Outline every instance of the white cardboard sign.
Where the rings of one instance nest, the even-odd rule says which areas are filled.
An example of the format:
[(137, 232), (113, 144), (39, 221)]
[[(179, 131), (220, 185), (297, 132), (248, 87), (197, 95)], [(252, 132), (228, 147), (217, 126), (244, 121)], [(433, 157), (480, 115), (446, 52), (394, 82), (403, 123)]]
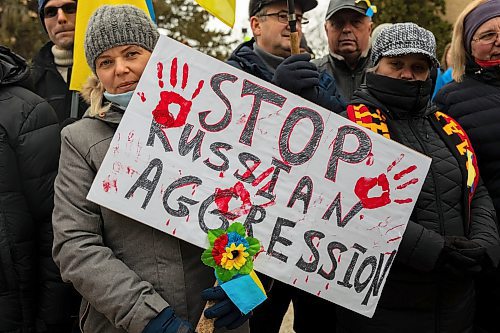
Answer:
[(260, 240), (263, 247), (254, 264), (258, 271), (369, 317), (373, 315), (407, 223), (430, 165), (430, 159), (353, 123), (344, 118), (273, 85), (162, 36), (156, 47), (89, 192), (88, 199), (169, 234), (204, 248), (208, 246), (206, 230), (227, 227), (233, 220), (244, 223), (249, 233)]

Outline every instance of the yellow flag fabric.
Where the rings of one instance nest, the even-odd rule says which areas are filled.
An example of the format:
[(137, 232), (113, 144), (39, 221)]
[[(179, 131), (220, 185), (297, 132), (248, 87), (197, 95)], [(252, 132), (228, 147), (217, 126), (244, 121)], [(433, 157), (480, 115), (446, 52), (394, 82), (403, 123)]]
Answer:
[(79, 1), (77, 7), (77, 11), (75, 31), (73, 67), (70, 85), (70, 90), (81, 91), (83, 85), (91, 74), (92, 73), (86, 61), (84, 49), (84, 41), (86, 29), (91, 15), (92, 15), (97, 8), (103, 5), (112, 5), (127, 4), (134, 5), (149, 14), (148, 6), (145, 0), (89, 0), (85, 1)]
[(235, 22), (235, 8), (236, 10), (235, 0), (196, 0), (198, 4), (204, 8), (210, 13), (219, 19), (228, 26), (232, 28)]

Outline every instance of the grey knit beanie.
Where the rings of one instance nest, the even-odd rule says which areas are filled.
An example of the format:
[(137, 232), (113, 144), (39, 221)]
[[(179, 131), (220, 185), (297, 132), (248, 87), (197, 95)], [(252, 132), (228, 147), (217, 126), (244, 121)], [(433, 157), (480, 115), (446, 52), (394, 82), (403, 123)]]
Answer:
[(421, 27), (414, 23), (397, 23), (381, 30), (374, 42), (372, 46), (372, 52), (371, 59), (374, 67), (382, 57), (392, 57), (413, 54), (421, 54), (427, 56), (433, 67), (439, 66), (439, 62), (436, 57), (436, 44), (434, 35), (429, 31)]
[(85, 37), (84, 46), (86, 59), (93, 72), (96, 73), (95, 61), (100, 54), (107, 50), (117, 46), (127, 45), (131, 44), (140, 46), (152, 52), (159, 37), (159, 34), (155, 25), (148, 15), (140, 9), (131, 5), (105, 5), (98, 8), (89, 19)]

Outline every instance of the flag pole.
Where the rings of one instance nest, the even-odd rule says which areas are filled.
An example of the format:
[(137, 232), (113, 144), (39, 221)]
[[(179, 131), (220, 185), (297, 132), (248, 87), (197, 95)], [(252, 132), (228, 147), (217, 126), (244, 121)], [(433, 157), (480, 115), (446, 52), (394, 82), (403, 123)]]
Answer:
[(300, 52), (300, 51), (299, 44), (300, 46), (299, 36), (298, 32), (296, 28), (296, 20), (297, 20), (295, 12), (295, 5), (294, 0), (287, 0), (288, 12), (288, 21), (290, 28), (291, 53), (292, 55), (301, 53)]

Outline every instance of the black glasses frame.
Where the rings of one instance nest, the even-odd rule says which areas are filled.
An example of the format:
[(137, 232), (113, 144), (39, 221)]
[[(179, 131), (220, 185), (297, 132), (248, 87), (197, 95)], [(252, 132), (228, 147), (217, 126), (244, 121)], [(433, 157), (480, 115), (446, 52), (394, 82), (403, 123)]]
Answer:
[[(284, 11), (279, 11), (281, 12), (274, 13), (270, 13), (258, 15), (258, 17), (276, 16), (279, 22), (284, 23), (288, 23), (288, 12)], [(309, 20), (301, 15), (296, 15), (296, 22), (302, 25), (309, 23)]]
[(57, 16), (59, 9), (63, 9), (61, 10), (66, 14), (75, 14), (77, 10), (77, 3), (72, 2), (74, 3), (67, 3), (61, 6), (49, 6), (45, 7), (43, 11), (44, 13), (44, 17), (47, 18), (52, 18)]

